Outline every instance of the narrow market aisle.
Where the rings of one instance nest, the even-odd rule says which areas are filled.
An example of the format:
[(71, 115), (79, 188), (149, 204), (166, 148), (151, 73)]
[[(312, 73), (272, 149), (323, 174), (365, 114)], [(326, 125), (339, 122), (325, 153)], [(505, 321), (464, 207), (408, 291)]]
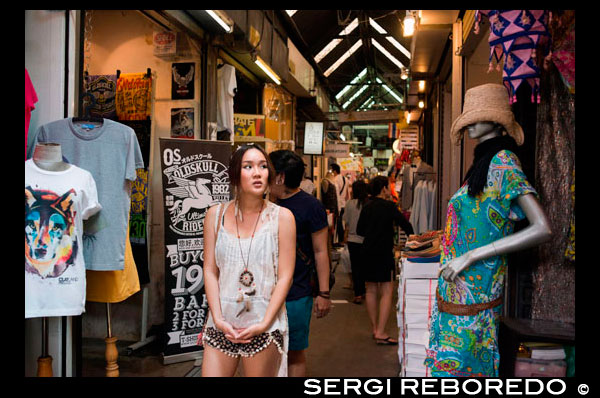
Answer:
[[(336, 267), (336, 283), (331, 292), (333, 307), (329, 315), (321, 319), (317, 319), (313, 312), (307, 354), (307, 377), (396, 377), (399, 373), (398, 346), (380, 346), (372, 339), (371, 330), (365, 303), (358, 305), (352, 303), (353, 291), (344, 287), (349, 281), (348, 275), (341, 272), (340, 267)], [(121, 377), (200, 377), (201, 366), (196, 366), (195, 361), (164, 365), (161, 354), (162, 346), (159, 342), (155, 341), (128, 355), (127, 347), (135, 342), (118, 340), (117, 345), (119, 353), (118, 363)], [(105, 377), (105, 343), (103, 339), (85, 339), (83, 341), (82, 377)], [(392, 308), (386, 330), (392, 337), (397, 338), (398, 329), (396, 317), (397, 291), (397, 282), (395, 282)], [(235, 376), (242, 375), (239, 370)]]
[[(318, 319), (312, 314), (309, 342), (309, 347), (307, 351), (307, 377), (397, 377), (400, 370), (398, 355), (398, 345), (392, 346), (377, 345), (371, 334), (371, 329), (365, 302), (359, 305), (352, 303), (353, 291), (342, 287), (348, 283), (348, 276), (340, 271), (339, 266), (336, 271), (336, 282), (331, 293), (333, 308), (330, 314), (324, 318)], [(398, 331), (396, 315), (397, 293), (397, 282), (395, 282), (392, 309), (387, 324), (386, 331), (394, 338), (398, 338)]]

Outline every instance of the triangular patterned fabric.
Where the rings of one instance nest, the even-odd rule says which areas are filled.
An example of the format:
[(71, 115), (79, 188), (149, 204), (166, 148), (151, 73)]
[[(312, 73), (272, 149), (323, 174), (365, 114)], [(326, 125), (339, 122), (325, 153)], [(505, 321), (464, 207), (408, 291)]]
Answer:
[(550, 34), (548, 30), (548, 10), (477, 10), (475, 17), (475, 33), (478, 33), (481, 17), (485, 16), (489, 19), (490, 25), (489, 45), (490, 43), (489, 71), (493, 70), (493, 59), (495, 58), (498, 70), (500, 70), (500, 62), (504, 56), (503, 83), (507, 88), (511, 105), (516, 100), (516, 90), (524, 80), (532, 87), (532, 102), (540, 103), (539, 84), (540, 69), (536, 62), (536, 46), (545, 42), (545, 56), (550, 50), (549, 42)]

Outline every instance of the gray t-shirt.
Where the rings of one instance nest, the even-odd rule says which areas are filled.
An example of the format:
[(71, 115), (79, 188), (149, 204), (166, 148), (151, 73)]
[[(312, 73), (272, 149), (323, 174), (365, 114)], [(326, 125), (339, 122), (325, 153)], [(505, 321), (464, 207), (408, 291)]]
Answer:
[[(41, 142), (60, 143), (63, 156), (67, 162), (90, 172), (96, 183), (99, 202), (103, 209), (85, 224), (85, 233), (95, 232), (91, 235), (84, 236), (83, 247), (86, 269), (97, 271), (123, 270), (130, 206), (130, 182), (136, 180), (136, 169), (145, 167), (137, 138), (133, 129), (120, 123), (105, 118), (103, 125), (92, 129), (85, 129), (86, 122), (73, 122), (70, 117), (45, 124), (37, 129), (34, 143)], [(32, 145), (28, 158), (36, 145)]]
[(356, 228), (357, 224), (362, 208), (358, 209), (358, 199), (352, 199), (346, 203), (343, 220), (346, 224), (348, 231), (348, 242), (359, 243), (363, 243), (364, 238), (356, 234)]

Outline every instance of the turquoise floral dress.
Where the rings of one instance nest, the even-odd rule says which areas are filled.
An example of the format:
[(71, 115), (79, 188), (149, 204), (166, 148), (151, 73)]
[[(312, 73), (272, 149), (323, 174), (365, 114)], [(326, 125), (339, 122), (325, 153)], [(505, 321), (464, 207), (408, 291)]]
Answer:
[[(496, 154), (490, 163), (486, 186), (481, 194), (474, 198), (468, 195), (468, 187), (465, 183), (454, 195), (448, 204), (446, 228), (441, 239), (441, 261), (442, 265), (478, 247), (486, 245), (513, 233), (514, 221), (522, 220), (525, 216), (515, 199), (519, 196), (536, 192), (526, 179), (516, 155), (512, 152), (504, 150)], [(435, 301), (430, 323), (429, 343), (425, 364), (430, 367), (434, 377), (498, 377), (499, 359), (497, 322), (502, 310), (502, 305), (481, 312), (473, 316), (459, 316), (439, 312)], [(487, 303), (503, 295), (506, 267), (506, 256), (494, 256), (473, 264), (460, 273), (454, 282), (448, 282), (440, 276), (438, 280), (439, 292), (444, 301), (459, 304)]]

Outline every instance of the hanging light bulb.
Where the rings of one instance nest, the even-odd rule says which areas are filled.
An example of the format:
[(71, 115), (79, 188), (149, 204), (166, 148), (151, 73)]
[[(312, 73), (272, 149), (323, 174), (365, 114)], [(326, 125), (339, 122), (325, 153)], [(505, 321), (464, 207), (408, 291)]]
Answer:
[(401, 73), (400, 76), (402, 80), (404, 80), (408, 79), (409, 70), (406, 67), (401, 69)]
[(406, 15), (403, 21), (403, 36), (405, 37), (409, 37), (413, 35), (415, 30), (416, 21), (413, 10), (406, 10)]
[(423, 100), (419, 100), (418, 105), (418, 107), (422, 109), (423, 107), (424, 109), (424, 102)]

